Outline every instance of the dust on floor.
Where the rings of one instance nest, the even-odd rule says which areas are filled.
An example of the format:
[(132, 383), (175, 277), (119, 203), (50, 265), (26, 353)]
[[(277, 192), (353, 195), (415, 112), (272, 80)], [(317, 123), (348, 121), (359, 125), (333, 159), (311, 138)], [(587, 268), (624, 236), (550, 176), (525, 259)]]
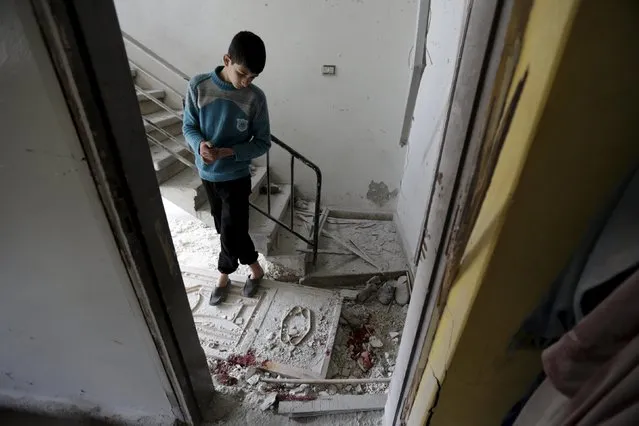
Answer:
[[(342, 394), (388, 393), (387, 383), (369, 383), (361, 385), (302, 385), (264, 383), (261, 378), (276, 378), (280, 376), (260, 370), (261, 356), (252, 353), (233, 356), (224, 361), (209, 357), (208, 362), (218, 393), (213, 403), (216, 416), (224, 415), (224, 419), (212, 424), (228, 425), (239, 424), (282, 425), (298, 423), (292, 419), (272, 415), (278, 400), (308, 400), (318, 398), (330, 398)], [(376, 291), (364, 301), (345, 300), (342, 306), (341, 319), (336, 332), (334, 347), (328, 349), (331, 355), (327, 377), (332, 378), (388, 378), (392, 376), (400, 337), (407, 311), (407, 305), (401, 306), (395, 303), (381, 304), (375, 293), (383, 287), (384, 282), (378, 282)], [(192, 266), (214, 270), (219, 252), (219, 236), (210, 228), (167, 203), (166, 207), (167, 217), (180, 266)], [(381, 412), (324, 416), (309, 420), (307, 424), (363, 425), (381, 425)], [(395, 256), (385, 252), (384, 248), (375, 249), (375, 245), (362, 241), (363, 248), (379, 259), (391, 263), (383, 266), (393, 268)], [(233, 278), (241, 281), (249, 272), (246, 267), (241, 267)], [(366, 226), (361, 229), (356, 229), (356, 233), (367, 234), (379, 225), (369, 226), (367, 231)], [(358, 236), (350, 234), (347, 239), (358, 240)], [(359, 289), (367, 284), (362, 282)], [(339, 231), (330, 227), (331, 231)]]

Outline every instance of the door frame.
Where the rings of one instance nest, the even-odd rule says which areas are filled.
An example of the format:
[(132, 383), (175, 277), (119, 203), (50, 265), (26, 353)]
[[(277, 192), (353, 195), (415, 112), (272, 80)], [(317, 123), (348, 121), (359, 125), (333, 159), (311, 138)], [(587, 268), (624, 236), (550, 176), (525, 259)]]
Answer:
[(463, 33), (441, 148), (438, 158), (435, 184), (431, 191), (419, 245), (421, 252), (418, 258), (413, 290), (385, 411), (385, 425), (404, 425), (408, 420), (427, 361), (432, 343), (446, 300), (446, 285), (452, 263), (459, 261), (456, 251), (463, 236), (459, 231), (464, 229), (471, 212), (470, 200), (474, 200), (481, 188), (478, 184), (478, 176), (491, 175), (494, 165), (486, 159), (482, 151), (491, 117), (502, 115), (499, 105), (503, 102), (504, 87), (509, 88), (508, 70), (512, 62), (510, 54), (512, 46), (507, 46), (507, 33), (511, 23), (511, 14), (514, 0), (469, 0), (463, 28)]
[(197, 424), (205, 419), (214, 390), (205, 355), (199, 341), (167, 222), (148, 146), (114, 5), (112, 1), (60, 0), (31, 0), (31, 5), (68, 106), (96, 187), (136, 295), (173, 392), (167, 396), (177, 416), (189, 424)]

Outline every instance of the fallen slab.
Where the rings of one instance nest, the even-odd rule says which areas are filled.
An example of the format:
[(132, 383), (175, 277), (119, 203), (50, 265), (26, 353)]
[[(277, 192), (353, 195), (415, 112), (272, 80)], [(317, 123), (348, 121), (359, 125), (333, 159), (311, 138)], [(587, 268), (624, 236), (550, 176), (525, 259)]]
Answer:
[(341, 395), (330, 398), (307, 401), (280, 401), (277, 414), (293, 417), (307, 417), (334, 414), (353, 412), (376, 411), (383, 411), (386, 402), (387, 394), (373, 394), (369, 395)]

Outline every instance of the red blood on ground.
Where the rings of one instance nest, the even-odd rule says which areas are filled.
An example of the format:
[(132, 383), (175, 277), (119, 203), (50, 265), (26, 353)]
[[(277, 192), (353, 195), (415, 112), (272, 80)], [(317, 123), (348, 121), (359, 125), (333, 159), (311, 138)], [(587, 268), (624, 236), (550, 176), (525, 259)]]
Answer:
[(218, 361), (213, 371), (218, 382), (223, 385), (230, 386), (237, 384), (238, 379), (229, 375), (230, 366), (237, 365), (242, 367), (257, 366), (258, 362), (253, 351), (249, 351), (244, 355), (230, 355), (226, 361)]
[(360, 355), (358, 360), (364, 370), (369, 371), (373, 366), (373, 359), (371, 353), (367, 351), (363, 351)]
[(360, 354), (364, 351), (364, 344), (368, 343), (370, 336), (374, 333), (374, 329), (367, 325), (363, 325), (362, 327), (354, 329), (351, 333), (347, 342), (347, 346), (351, 346), (353, 347), (351, 355), (351, 359), (357, 359)]
[(232, 365), (238, 365), (243, 367), (254, 366), (258, 364), (256, 357), (253, 351), (249, 350), (245, 355), (232, 355), (228, 357), (227, 362)]
[(219, 383), (226, 386), (232, 386), (236, 384), (237, 384), (238, 380), (237, 378), (231, 376), (226, 373), (221, 373), (216, 375), (216, 378)]

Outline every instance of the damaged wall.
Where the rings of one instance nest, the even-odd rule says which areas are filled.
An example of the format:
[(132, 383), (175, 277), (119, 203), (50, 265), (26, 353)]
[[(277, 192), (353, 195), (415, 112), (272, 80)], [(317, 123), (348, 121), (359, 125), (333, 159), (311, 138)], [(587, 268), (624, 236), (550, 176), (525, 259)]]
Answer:
[(127, 420), (147, 419), (152, 424), (170, 424), (176, 419), (169, 401), (171, 389), (127, 274), (96, 191), (62, 93), (28, 2), (14, 1), (0, 2), (0, 104), (2, 108), (0, 122), (4, 135), (0, 150), (0, 197), (4, 200), (0, 210), (0, 323), (0, 405), (18, 409), (90, 413), (97, 416), (115, 416)]
[[(533, 3), (514, 82), (527, 77), (485, 199), (465, 252), (464, 264), (445, 304), (408, 425), (421, 425), (428, 421), (433, 425), (500, 425), (508, 410), (527, 393), (541, 370), (540, 351), (530, 349), (514, 350), (511, 342), (521, 323), (540, 302), (599, 212), (619, 184), (637, 164), (639, 123), (636, 118), (636, 100), (639, 95), (639, 85), (636, 78), (639, 66), (636, 18), (639, 6), (635, 0), (626, 0), (604, 3), (597, 0), (538, 0)], [(511, 96), (517, 83), (511, 84)]]
[(408, 145), (408, 150), (397, 205), (396, 222), (408, 256), (412, 259), (417, 248), (436, 168), (437, 158), (442, 141), (450, 101), (450, 97), (459, 47), (466, 2), (457, 0), (431, 0), (430, 21), (426, 43), (428, 54), (426, 60), (426, 66), (419, 88)]
[[(323, 196), (326, 204), (346, 207), (393, 211), (396, 204), (395, 190), (399, 188), (405, 152), (399, 145), (399, 141), (409, 81), (409, 59), (414, 39), (417, 5), (416, 0), (387, 1), (383, 0), (332, 0), (305, 2), (297, 0), (231, 1), (115, 0), (122, 30), (189, 75), (206, 72), (219, 64), (233, 35), (240, 30), (252, 30), (264, 39), (267, 50), (267, 68), (255, 83), (265, 91), (268, 99), (273, 133), (318, 165), (324, 174)], [(296, 167), (296, 179), (308, 195), (315, 193), (314, 174), (308, 173), (302, 164)], [(289, 156), (276, 147), (272, 151), (275, 157), (274, 166), (286, 183), (289, 171)], [(321, 76), (322, 64), (335, 64), (337, 68), (336, 76)], [(389, 191), (380, 193), (374, 189), (381, 181)]]

